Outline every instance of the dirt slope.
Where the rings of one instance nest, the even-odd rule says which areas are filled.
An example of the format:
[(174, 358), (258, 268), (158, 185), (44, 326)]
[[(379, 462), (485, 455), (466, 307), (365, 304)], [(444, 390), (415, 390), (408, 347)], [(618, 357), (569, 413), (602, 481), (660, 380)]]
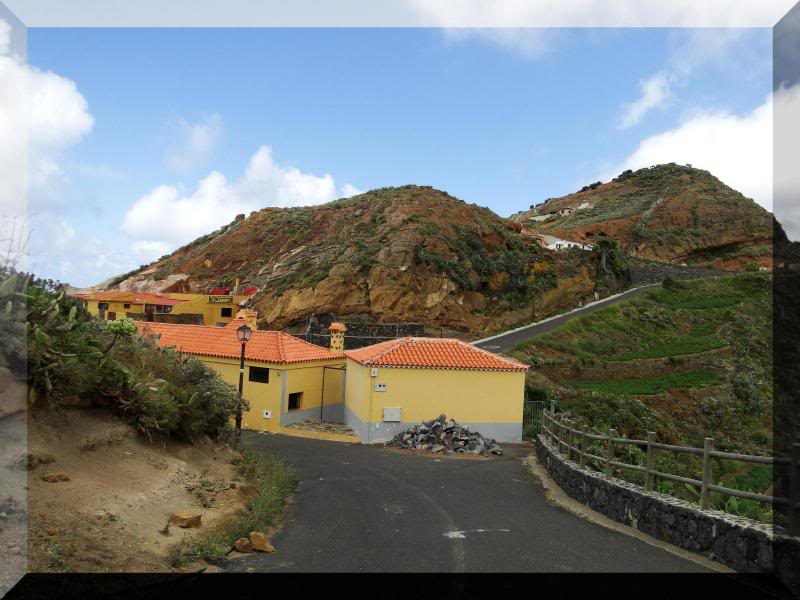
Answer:
[[(170, 549), (185, 536), (195, 536), (245, 507), (247, 487), (240, 485), (230, 489), (229, 483), (236, 480), (235, 468), (230, 462), (237, 454), (206, 439), (194, 445), (161, 442), (151, 443), (137, 436), (131, 428), (103, 409), (48, 409), (29, 412), (28, 500), (29, 504), (29, 571), (155, 572), (172, 570), (168, 557)], [(181, 529), (172, 525), (167, 536), (161, 533), (173, 511), (194, 507), (202, 512), (202, 527), (195, 529)], [(42, 476), (54, 472), (64, 472), (70, 480), (49, 484)], [(203, 486), (219, 490), (206, 492)]]

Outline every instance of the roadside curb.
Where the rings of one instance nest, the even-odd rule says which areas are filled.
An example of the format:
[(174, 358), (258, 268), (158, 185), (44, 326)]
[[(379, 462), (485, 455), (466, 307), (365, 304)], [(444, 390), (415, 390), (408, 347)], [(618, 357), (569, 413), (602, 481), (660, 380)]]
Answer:
[(706, 569), (720, 573), (733, 574), (738, 572), (708, 558), (656, 539), (634, 528), (615, 521), (568, 496), (552, 479), (533, 454), (521, 460), (523, 465), (529, 473), (537, 479), (544, 489), (545, 497), (549, 503), (600, 526), (634, 538), (651, 546), (661, 549)]

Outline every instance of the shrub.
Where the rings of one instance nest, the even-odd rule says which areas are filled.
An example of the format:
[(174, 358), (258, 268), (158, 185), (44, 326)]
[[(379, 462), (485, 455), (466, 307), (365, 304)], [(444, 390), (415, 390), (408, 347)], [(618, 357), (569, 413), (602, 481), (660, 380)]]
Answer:
[(25, 296), (28, 300), (27, 324), (28, 374), (32, 403), (43, 399), (56, 404), (76, 397), (112, 405), (142, 432), (148, 435), (155, 433), (189, 439), (205, 434), (217, 437), (226, 430), (236, 408), (238, 394), (235, 388), (221, 380), (210, 368), (194, 357), (159, 347), (152, 338), (136, 336), (136, 324), (129, 317), (110, 322), (91, 320), (73, 299), (66, 298), (62, 286), (51, 286), (34, 279), (26, 282)]

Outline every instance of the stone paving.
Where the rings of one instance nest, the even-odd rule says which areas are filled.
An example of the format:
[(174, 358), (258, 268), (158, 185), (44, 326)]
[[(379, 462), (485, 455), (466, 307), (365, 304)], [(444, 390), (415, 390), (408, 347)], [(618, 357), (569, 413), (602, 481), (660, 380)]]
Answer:
[(305, 420), (286, 425), (284, 429), (289, 429), (322, 433), (328, 433), (344, 435), (356, 436), (355, 432), (345, 424), (337, 422), (322, 421), (315, 419), (305, 419)]

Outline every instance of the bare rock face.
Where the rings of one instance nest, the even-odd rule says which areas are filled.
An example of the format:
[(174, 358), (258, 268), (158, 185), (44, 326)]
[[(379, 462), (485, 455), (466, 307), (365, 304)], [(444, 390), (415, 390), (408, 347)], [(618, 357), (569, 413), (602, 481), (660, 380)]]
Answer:
[(41, 478), (46, 482), (53, 483), (62, 482), (66, 482), (71, 481), (69, 477), (66, 473), (60, 472), (51, 472), (46, 474)]
[(234, 545), (234, 549), (238, 552), (243, 553), (252, 553), (254, 550), (251, 541), (247, 538), (240, 538), (235, 541)]
[(176, 525), (183, 528), (193, 528), (200, 527), (202, 515), (201, 513), (193, 510), (183, 510), (174, 512), (171, 518), (171, 522)]
[(270, 553), (274, 552), (275, 549), (264, 533), (255, 531), (249, 533), (249, 540), (253, 550)]

